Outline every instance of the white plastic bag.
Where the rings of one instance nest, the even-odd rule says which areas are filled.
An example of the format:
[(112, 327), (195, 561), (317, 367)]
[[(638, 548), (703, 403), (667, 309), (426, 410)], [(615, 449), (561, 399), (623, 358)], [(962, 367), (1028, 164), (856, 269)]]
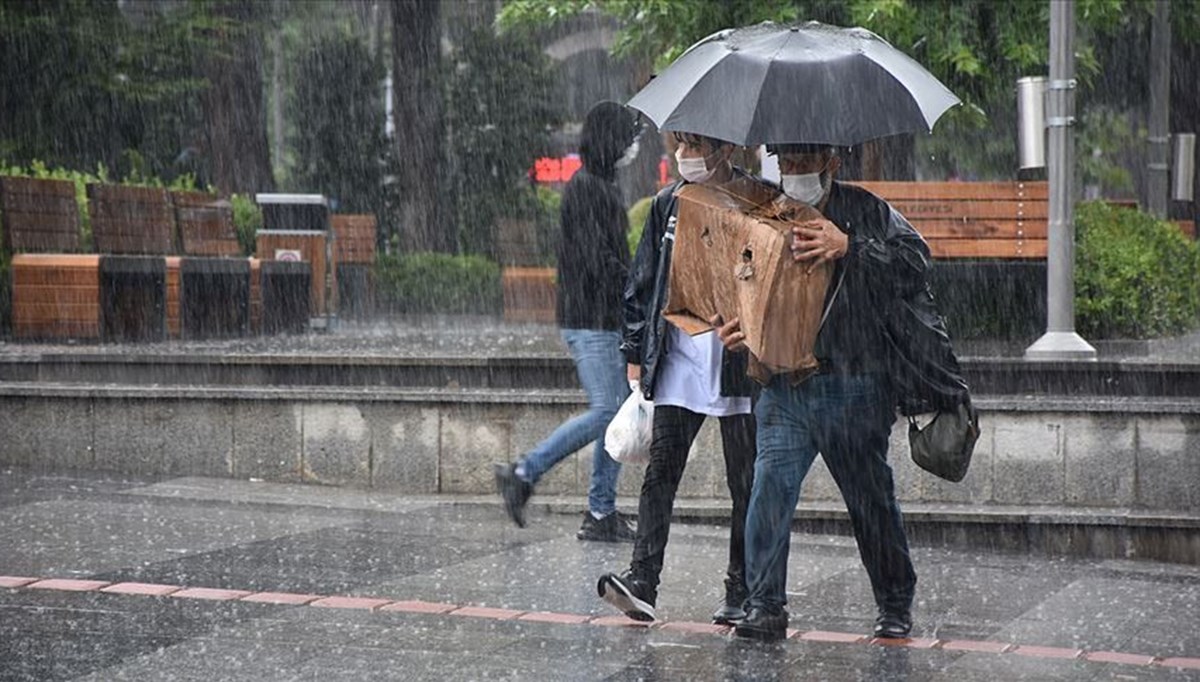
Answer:
[(614, 460), (623, 464), (644, 464), (648, 462), (653, 428), (653, 403), (645, 399), (639, 387), (633, 383), (631, 393), (608, 426), (605, 435), (605, 450)]

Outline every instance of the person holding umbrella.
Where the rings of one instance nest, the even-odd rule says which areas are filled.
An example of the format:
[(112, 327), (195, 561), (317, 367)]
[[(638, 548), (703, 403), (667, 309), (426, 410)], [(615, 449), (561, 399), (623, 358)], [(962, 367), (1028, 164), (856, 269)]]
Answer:
[[(827, 312), (813, 351), (821, 364), (818, 373), (795, 386), (787, 377), (776, 377), (764, 387), (756, 408), (759, 454), (746, 524), (747, 616), (735, 627), (737, 636), (771, 640), (786, 636), (786, 585), (791, 525), (803, 479), (820, 452), (847, 505), (851, 523), (878, 609), (873, 635), (884, 638), (907, 638), (912, 628), (911, 610), (916, 580), (887, 455), (896, 411), (888, 375), (890, 347), (883, 331), (883, 319), (893, 301), (928, 287), (929, 248), (910, 224), (885, 201), (860, 188), (834, 181), (841, 164), (836, 149), (827, 145), (768, 145), (768, 150), (778, 155), (784, 193), (819, 210), (825, 218), (806, 222), (794, 227), (793, 256), (801, 267), (829, 260), (836, 266), (826, 305)], [(736, 319), (718, 328), (718, 335), (731, 353), (744, 350), (744, 336)]]
[(717, 138), (676, 132), (677, 159), (681, 180), (660, 191), (654, 200), (627, 281), (624, 300), (624, 350), (630, 382), (638, 382), (646, 397), (655, 403), (650, 454), (639, 501), (638, 526), (630, 568), (622, 574), (606, 573), (597, 583), (598, 595), (634, 620), (654, 621), (658, 586), (669, 535), (673, 504), (693, 442), (707, 417), (719, 418), (728, 487), (732, 498), (732, 518), (724, 599), (712, 617), (714, 623), (731, 624), (744, 616), (742, 605), (746, 595), (744, 568), (744, 522), (751, 489), (755, 451), (755, 432), (751, 406), (752, 382), (746, 377), (747, 360), (744, 354), (726, 353), (714, 332), (691, 336), (665, 321), (661, 313), (665, 302), (677, 209), (676, 191), (685, 183), (702, 183), (739, 195), (753, 188), (761, 192), (765, 182), (730, 164), (735, 146)]

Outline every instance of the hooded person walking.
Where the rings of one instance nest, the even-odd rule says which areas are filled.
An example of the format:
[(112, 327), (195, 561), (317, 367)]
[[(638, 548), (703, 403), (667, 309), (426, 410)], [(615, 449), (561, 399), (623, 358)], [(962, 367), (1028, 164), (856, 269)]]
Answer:
[(634, 532), (627, 521), (616, 512), (615, 499), (620, 466), (604, 450), (604, 433), (629, 392), (621, 343), (623, 293), (630, 262), (626, 234), (629, 228), (624, 202), (615, 181), (617, 170), (636, 157), (639, 128), (635, 115), (620, 104), (606, 101), (595, 104), (585, 117), (580, 144), (581, 168), (566, 185), (561, 206), (561, 238), (557, 255), (557, 322), (574, 361), (580, 381), (589, 399), (588, 411), (564, 423), (528, 453), (512, 464), (495, 465), (495, 480), (509, 517), (521, 528), (526, 524), (525, 507), (539, 480), (557, 464), (591, 442), (595, 441), (588, 505), (577, 539), (612, 542), (633, 540)]

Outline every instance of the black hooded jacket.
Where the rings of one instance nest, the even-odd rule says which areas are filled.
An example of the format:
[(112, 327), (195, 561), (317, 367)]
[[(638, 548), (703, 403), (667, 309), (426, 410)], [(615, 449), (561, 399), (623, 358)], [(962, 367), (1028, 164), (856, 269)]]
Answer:
[(628, 220), (620, 190), (615, 184), (615, 164), (632, 142), (637, 133), (635, 117), (617, 103), (603, 102), (592, 108), (585, 120), (580, 149), (583, 167), (574, 174), (564, 191), (560, 213), (561, 236), (557, 252), (558, 277), (557, 320), (560, 327), (566, 329), (617, 330), (621, 328), (622, 294), (630, 263), (627, 240)]

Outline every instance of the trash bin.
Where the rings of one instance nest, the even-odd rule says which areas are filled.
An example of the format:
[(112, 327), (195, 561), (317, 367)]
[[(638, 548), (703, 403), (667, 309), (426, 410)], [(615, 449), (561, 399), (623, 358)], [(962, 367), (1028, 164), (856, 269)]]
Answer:
[(330, 231), (330, 212), (328, 201), (323, 195), (311, 194), (275, 194), (259, 193), (255, 199), (262, 211), (263, 219), (262, 229), (270, 231), (288, 230), (311, 231)]
[(262, 330), (264, 335), (273, 335), (282, 333), (301, 334), (309, 328), (309, 301), (311, 282), (311, 270), (307, 262), (269, 261), (263, 260), (260, 265), (261, 274)]
[(100, 258), (101, 340), (105, 342), (137, 342), (166, 340), (166, 260), (162, 257), (128, 256), (105, 255)]
[(180, 302), (181, 336), (186, 339), (234, 338), (247, 335), (249, 328), (250, 266), (247, 259), (183, 258), (180, 267)]
[(262, 260), (296, 260), (308, 263), (310, 268), (310, 324), (312, 328), (330, 330), (336, 326), (336, 261), (332, 247), (334, 235), (331, 229), (329, 202), (324, 196), (313, 194), (256, 194), (256, 201), (263, 212), (263, 227), (257, 231), (256, 254)]

